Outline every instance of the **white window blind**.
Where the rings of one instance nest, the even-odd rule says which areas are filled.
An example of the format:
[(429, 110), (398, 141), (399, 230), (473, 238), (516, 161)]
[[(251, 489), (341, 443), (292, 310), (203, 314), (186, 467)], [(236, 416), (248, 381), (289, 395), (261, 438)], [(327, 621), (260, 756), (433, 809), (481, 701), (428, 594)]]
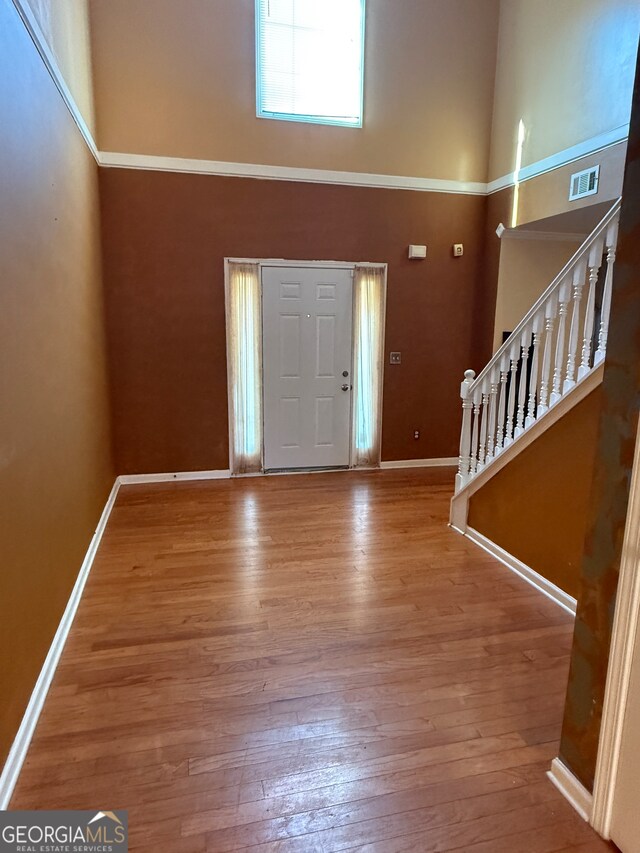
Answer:
[(362, 123), (362, 108), (365, 0), (256, 0), (256, 14), (257, 116), (262, 117), (359, 127)]

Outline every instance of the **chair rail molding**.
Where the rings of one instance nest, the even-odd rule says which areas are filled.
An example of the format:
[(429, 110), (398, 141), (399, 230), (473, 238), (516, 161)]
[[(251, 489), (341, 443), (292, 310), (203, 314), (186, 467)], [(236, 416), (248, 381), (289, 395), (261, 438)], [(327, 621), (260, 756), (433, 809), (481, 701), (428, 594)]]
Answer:
[(477, 195), (485, 196), (531, 179), (627, 140), (630, 126), (624, 124), (522, 168), (517, 176), (511, 173), (489, 182), (369, 173), (289, 167), (275, 165), (189, 159), (129, 152), (109, 152), (100, 150), (66, 82), (51, 48), (27, 0), (5, 0), (13, 5), (25, 25), (30, 37), (97, 163), (103, 167), (142, 169), (292, 181), (296, 181), (419, 191)]

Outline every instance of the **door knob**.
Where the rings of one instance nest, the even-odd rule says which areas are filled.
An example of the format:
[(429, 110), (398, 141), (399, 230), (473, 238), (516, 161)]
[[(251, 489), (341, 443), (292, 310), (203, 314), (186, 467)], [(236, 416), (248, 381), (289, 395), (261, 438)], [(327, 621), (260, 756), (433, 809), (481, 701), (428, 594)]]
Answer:
[(349, 390), (349, 385), (347, 384), (343, 384), (341, 387), (342, 391), (346, 392), (347, 391)]

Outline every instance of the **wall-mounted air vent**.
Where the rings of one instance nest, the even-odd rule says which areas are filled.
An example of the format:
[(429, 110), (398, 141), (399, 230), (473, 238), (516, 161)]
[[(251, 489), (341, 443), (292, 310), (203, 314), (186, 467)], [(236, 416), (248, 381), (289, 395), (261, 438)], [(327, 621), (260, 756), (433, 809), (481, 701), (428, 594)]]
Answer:
[(571, 175), (570, 186), (569, 200), (572, 201), (588, 196), (597, 194), (598, 190), (599, 176), (599, 165)]

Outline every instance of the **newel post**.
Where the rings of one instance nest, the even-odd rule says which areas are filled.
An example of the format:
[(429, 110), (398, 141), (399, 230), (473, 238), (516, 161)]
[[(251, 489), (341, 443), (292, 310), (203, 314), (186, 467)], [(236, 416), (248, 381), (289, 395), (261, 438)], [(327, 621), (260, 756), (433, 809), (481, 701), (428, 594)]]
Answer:
[(470, 447), (471, 435), (471, 427), (473, 400), (469, 394), (469, 391), (475, 379), (475, 371), (471, 370), (467, 370), (464, 375), (464, 379), (461, 385), (460, 395), (462, 400), (462, 422), (460, 442), (460, 450), (458, 472), (456, 476), (455, 487), (456, 492), (460, 491), (467, 481), (471, 463)]

